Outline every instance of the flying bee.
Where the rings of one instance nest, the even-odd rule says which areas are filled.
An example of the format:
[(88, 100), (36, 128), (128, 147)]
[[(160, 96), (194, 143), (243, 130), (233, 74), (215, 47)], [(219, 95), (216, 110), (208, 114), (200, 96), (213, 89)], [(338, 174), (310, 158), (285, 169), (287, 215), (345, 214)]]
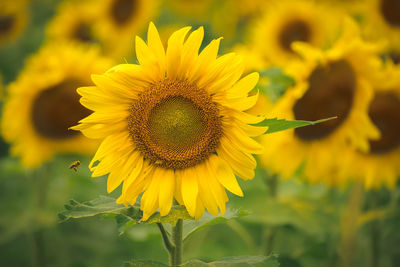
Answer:
[(79, 160), (72, 163), (71, 164), (69, 167), (69, 169), (73, 169), (76, 173), (77, 171), (77, 169), (80, 165), (80, 161)]

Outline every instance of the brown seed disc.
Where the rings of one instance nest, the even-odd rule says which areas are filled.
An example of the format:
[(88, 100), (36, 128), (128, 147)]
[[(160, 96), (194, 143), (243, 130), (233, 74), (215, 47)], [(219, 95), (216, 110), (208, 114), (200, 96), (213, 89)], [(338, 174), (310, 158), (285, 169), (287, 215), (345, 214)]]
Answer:
[(111, 15), (113, 20), (118, 26), (122, 26), (125, 24), (134, 16), (139, 4), (137, 0), (114, 0), (111, 6)]
[(39, 134), (47, 138), (56, 139), (65, 139), (77, 134), (78, 132), (72, 130), (68, 130), (69, 127), (76, 125), (78, 121), (89, 115), (90, 111), (84, 107), (79, 102), (79, 96), (76, 91), (77, 88), (84, 85), (84, 82), (76, 80), (65, 80), (65, 81), (50, 87), (40, 92), (37, 96), (32, 105), (32, 122), (35, 129)]
[(388, 23), (396, 27), (400, 27), (400, 1), (396, 0), (381, 0), (381, 10), (383, 17), (386, 21)]
[(381, 138), (377, 140), (370, 141), (370, 149), (371, 153), (379, 154), (386, 153), (392, 151), (400, 146), (400, 98), (393, 93), (377, 93), (370, 105), (369, 110), (369, 115), (374, 124), (377, 126), (381, 133)]
[(82, 42), (92, 42), (93, 40), (91, 32), (90, 26), (84, 23), (79, 23), (76, 27), (73, 32), (73, 38)]
[(291, 46), (292, 43), (296, 41), (309, 42), (311, 39), (311, 35), (312, 33), (310, 27), (305, 21), (299, 20), (293, 20), (295, 21), (291, 21), (284, 26), (281, 31), (279, 37), (279, 41), (282, 48), (290, 52), (293, 52)]
[(166, 79), (152, 85), (140, 94), (138, 100), (132, 105), (130, 117), (128, 117), (128, 128), (130, 135), (136, 146), (142, 153), (144, 157), (163, 168), (176, 169), (181, 169), (193, 166), (205, 160), (212, 153), (214, 153), (218, 145), (222, 134), (221, 119), (219, 115), (219, 109), (205, 90), (201, 89), (185, 80), (174, 80)]
[(356, 77), (352, 67), (346, 60), (339, 60), (331, 63), (325, 66), (320, 66), (315, 69), (308, 78), (309, 88), (302, 98), (294, 105), (293, 110), (296, 120), (310, 120), (310, 121), (336, 116), (339, 118), (319, 124), (295, 129), (296, 136), (305, 141), (311, 141), (324, 138), (329, 135), (344, 122), (352, 107), (354, 95), (356, 87)]
[(389, 57), (393, 62), (395, 64), (400, 64), (400, 52), (391, 52), (390, 54), (389, 52)]
[(0, 35), (5, 35), (9, 33), (12, 29), (14, 25), (15, 21), (15, 19), (13, 16), (9, 15), (10, 16), (0, 16)]

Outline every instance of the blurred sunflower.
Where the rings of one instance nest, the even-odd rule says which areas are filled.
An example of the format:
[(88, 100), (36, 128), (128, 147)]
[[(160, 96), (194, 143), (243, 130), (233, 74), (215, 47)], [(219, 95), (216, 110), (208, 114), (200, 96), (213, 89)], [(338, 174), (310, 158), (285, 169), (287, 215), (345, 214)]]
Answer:
[(225, 204), (228, 200), (225, 188), (237, 195), (242, 196), (242, 191), (237, 182), (235, 174), (246, 180), (253, 178), (256, 162), (252, 154), (261, 153), (262, 147), (250, 137), (265, 133), (265, 127), (255, 127), (247, 124), (260, 122), (264, 119), (244, 112), (255, 104), (258, 94), (248, 97), (248, 93), (258, 82), (258, 73), (251, 73), (240, 80), (243, 70), (242, 59), (233, 53), (227, 54), (217, 58), (220, 39), (214, 40), (198, 54), (204, 35), (202, 27), (194, 31), (184, 40), (191, 27), (183, 28), (173, 33), (169, 39), (166, 53), (154, 24), (150, 23), (148, 33), (147, 44), (140, 38), (136, 36), (136, 54), (140, 65), (130, 64), (119, 65), (109, 70), (103, 75), (93, 75), (92, 79), (96, 86), (79, 88), (78, 93), (82, 95), (81, 104), (95, 112), (73, 127), (89, 137), (103, 140), (90, 165), (94, 178), (109, 173), (106, 189), (110, 192), (123, 183), (122, 194), (116, 202), (134, 204), (138, 196), (143, 192), (141, 199), (141, 208), (143, 212), (143, 220), (147, 220), (158, 208), (162, 217), (169, 213), (174, 197), (180, 204), (185, 206), (191, 216), (200, 218), (206, 208), (211, 214), (225, 213)]
[(369, 105), (368, 114), (372, 121), (380, 131), (380, 139), (369, 141), (369, 151), (357, 152), (347, 150), (344, 156), (348, 165), (343, 175), (352, 176), (364, 182), (366, 188), (377, 188), (383, 184), (393, 189), (400, 174), (400, 82), (400, 69), (389, 66), (387, 71), (382, 73), (382, 79), (374, 83), (375, 95)]
[(49, 24), (47, 28), (47, 33), (50, 39), (57, 41), (71, 41), (83, 43), (90, 43), (97, 42), (98, 38), (95, 33), (93, 27), (98, 12), (94, 6), (94, 1), (70, 1), (62, 1), (58, 7), (56, 15)]
[(59, 153), (93, 153), (98, 143), (88, 139), (82, 135), (67, 129), (92, 112), (80, 105), (79, 96), (76, 92), (76, 88), (89, 83), (91, 73), (101, 73), (112, 65), (109, 61), (100, 57), (96, 49), (87, 49), (83, 47), (57, 43), (53, 43), (42, 48), (39, 53), (30, 58), (17, 80), (9, 85), (7, 89), (7, 96), (3, 108), (3, 117), (1, 123), (1, 129), (5, 140), (12, 143), (11, 153), (16, 156), (20, 156), (24, 165), (28, 167), (36, 167), (45, 161), (50, 159), (52, 155)]
[[(368, 104), (372, 97), (372, 89), (368, 81), (378, 73), (380, 61), (376, 54), (377, 48), (361, 40), (355, 23), (347, 19), (344, 32), (330, 50), (323, 51), (303, 43), (294, 44), (295, 50), (299, 52), (305, 62), (297, 62), (286, 69), (287, 73), (294, 77), (296, 84), (294, 88), (287, 90), (283, 97), (278, 100), (271, 111), (277, 116), (289, 119), (304, 120), (315, 120), (330, 117), (337, 116), (337, 119), (309, 127), (300, 128), (262, 137), (262, 142), (265, 148), (265, 152), (261, 157), (262, 165), (288, 178), (292, 176), (298, 168), (303, 167), (304, 174), (312, 182), (322, 181), (329, 184), (339, 184), (343, 182), (338, 180), (336, 168), (341, 160), (341, 149), (350, 146), (367, 152), (369, 139), (378, 137), (378, 132), (368, 117)], [(280, 157), (275, 157), (278, 152)]]
[(368, 0), (363, 4), (365, 14), (366, 26), (365, 30), (368, 37), (376, 39), (383, 39), (387, 40), (391, 42), (400, 42), (400, 2), (397, 0)]
[(211, 8), (214, 1), (210, 0), (167, 0), (163, 2), (170, 8), (174, 11), (174, 13), (178, 14), (185, 17), (190, 17), (191, 20), (206, 20), (209, 16), (209, 12)]
[(96, 23), (95, 28), (104, 47), (106, 54), (118, 58), (132, 55), (131, 47), (134, 41), (133, 37), (145, 28), (149, 21), (155, 17), (159, 7), (159, 0), (103, 0), (94, 2), (99, 5), (98, 7), (100, 14), (99, 19)]
[(256, 20), (253, 27), (251, 27), (251, 32), (249, 38), (250, 49), (255, 51), (266, 61), (276, 65), (284, 64), (290, 60), (298, 57), (291, 47), (292, 43), (298, 41), (304, 42), (316, 47), (326, 47), (336, 34), (337, 22), (340, 18), (340, 13), (333, 8), (324, 5), (324, 4), (306, 0), (288, 0), (286, 1), (271, 1), (265, 4), (265, 9), (260, 19)]
[(27, 23), (28, 13), (24, 2), (20, 1), (1, 1), (0, 4), (0, 44), (2, 44), (13, 40), (17, 38), (24, 29)]

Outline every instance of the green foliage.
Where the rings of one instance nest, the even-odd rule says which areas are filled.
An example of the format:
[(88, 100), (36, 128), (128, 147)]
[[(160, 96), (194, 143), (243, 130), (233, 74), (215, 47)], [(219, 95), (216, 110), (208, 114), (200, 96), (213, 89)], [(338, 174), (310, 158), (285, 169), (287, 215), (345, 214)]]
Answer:
[[(207, 263), (199, 260), (191, 260), (179, 266), (184, 267), (278, 267), (279, 265), (276, 254), (268, 257), (264, 256), (243, 256), (229, 257), (216, 261)], [(125, 263), (125, 267), (168, 267), (168, 265), (150, 260), (135, 260)]]
[(287, 89), (295, 85), (295, 81), (291, 77), (286, 75), (281, 68), (273, 67), (260, 72), (260, 84), (259, 88), (262, 93), (268, 96), (269, 99), (274, 102), (278, 99), (285, 93)]
[(138, 224), (168, 223), (172, 225), (175, 225), (178, 219), (185, 219), (184, 233), (185, 239), (197, 231), (207, 226), (224, 223), (231, 219), (237, 218), (246, 215), (246, 212), (228, 208), (224, 217), (216, 217), (206, 212), (200, 220), (196, 221), (189, 215), (184, 206), (177, 205), (173, 205), (169, 214), (163, 217), (157, 212), (150, 217), (147, 221), (142, 221), (142, 212), (140, 209), (138, 204), (128, 207), (116, 203), (116, 199), (108, 196), (100, 196), (100, 197), (90, 201), (82, 203), (75, 200), (70, 200), (69, 203), (64, 206), (65, 210), (57, 215), (62, 222), (72, 219), (86, 218), (101, 215), (106, 218), (115, 218), (121, 234), (127, 231), (132, 226)]
[(220, 217), (216, 217), (206, 212), (205, 213), (201, 219), (197, 221), (195, 220), (188, 221), (184, 221), (184, 240), (185, 240), (191, 236), (191, 235), (207, 226), (226, 223), (229, 220), (239, 218), (248, 215), (247, 211), (243, 211), (235, 209), (228, 208), (225, 213), (225, 215)]
[(275, 118), (270, 119), (266, 119), (255, 125), (260, 126), (268, 126), (268, 130), (264, 133), (267, 134), (273, 133), (277, 132), (290, 129), (307, 126), (309, 126), (325, 122), (334, 119), (338, 118), (336, 117), (330, 117), (332, 118), (327, 118), (314, 121), (292, 120), (279, 119)]

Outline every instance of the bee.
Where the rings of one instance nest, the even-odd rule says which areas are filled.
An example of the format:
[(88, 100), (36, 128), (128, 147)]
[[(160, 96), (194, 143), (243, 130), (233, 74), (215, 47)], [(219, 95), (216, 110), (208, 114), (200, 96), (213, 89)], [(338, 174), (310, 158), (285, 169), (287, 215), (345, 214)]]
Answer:
[(76, 173), (77, 171), (77, 169), (80, 165), (80, 161), (79, 160), (72, 163), (71, 164), (69, 167), (69, 169), (73, 169)]

